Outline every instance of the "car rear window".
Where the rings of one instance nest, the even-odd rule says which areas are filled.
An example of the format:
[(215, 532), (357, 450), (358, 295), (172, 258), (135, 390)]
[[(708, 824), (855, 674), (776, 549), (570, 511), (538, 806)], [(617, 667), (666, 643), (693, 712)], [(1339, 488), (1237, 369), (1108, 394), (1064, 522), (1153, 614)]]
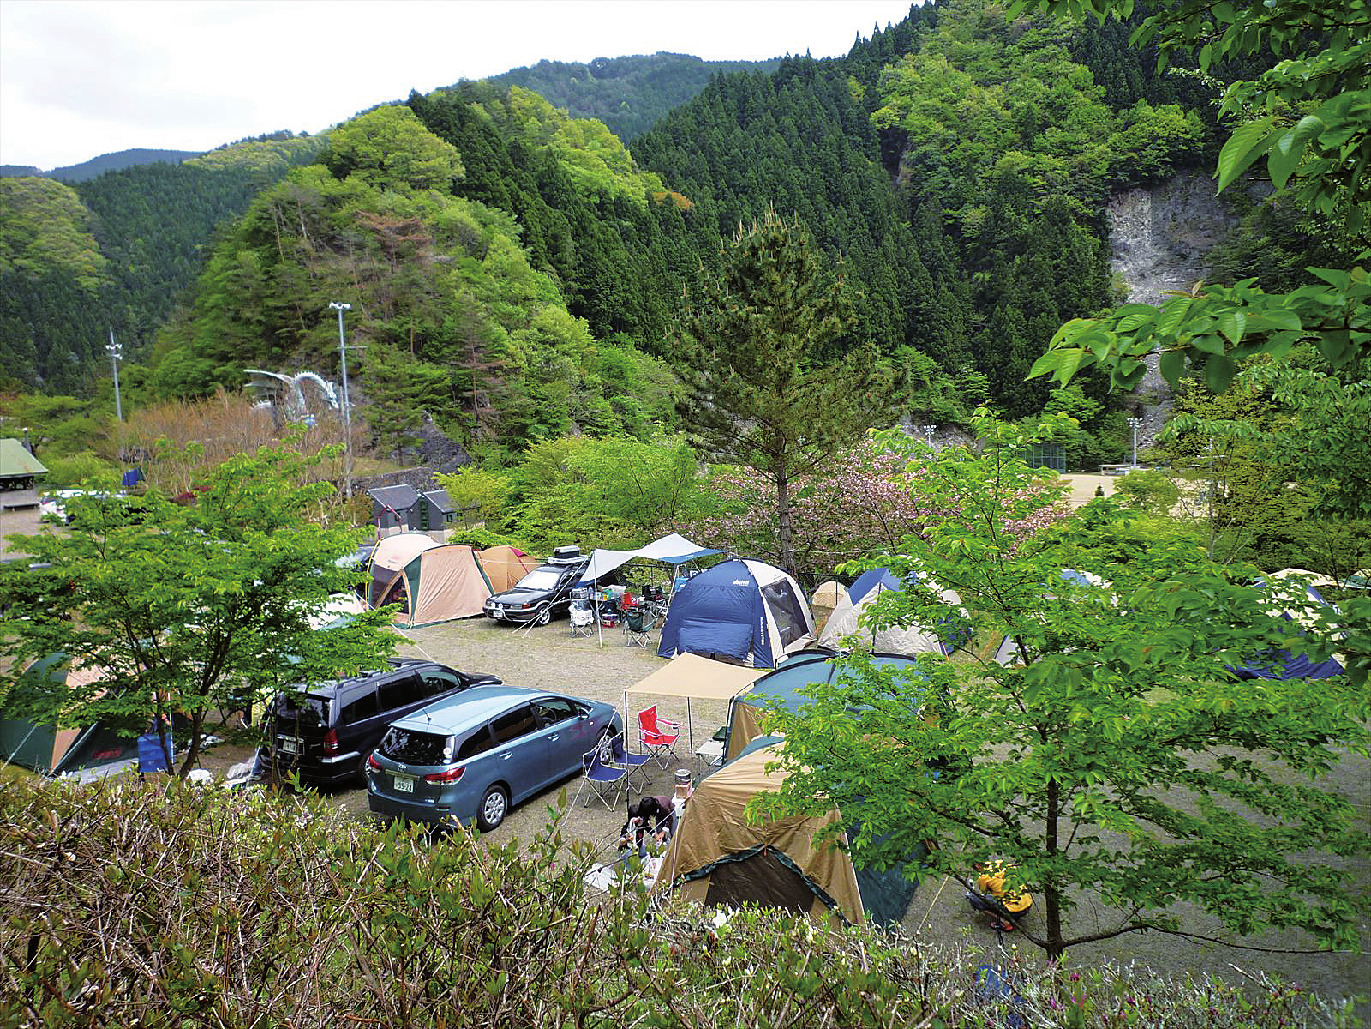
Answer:
[(326, 726), (329, 720), (329, 699), (312, 696), (298, 696), (283, 694), (278, 698), (277, 709), (277, 720), (283, 727), (288, 724), (293, 727), (297, 724), (303, 727), (314, 728)]
[(425, 766), (441, 765), (451, 762), (453, 751), (453, 737), (392, 726), (386, 733), (377, 749), (380, 754), (389, 759), (412, 765)]

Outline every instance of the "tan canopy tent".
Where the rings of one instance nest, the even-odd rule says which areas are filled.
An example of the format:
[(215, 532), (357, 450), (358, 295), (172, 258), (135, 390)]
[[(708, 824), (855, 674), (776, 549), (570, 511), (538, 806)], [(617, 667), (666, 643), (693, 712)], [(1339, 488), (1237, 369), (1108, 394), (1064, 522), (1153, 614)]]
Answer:
[(776, 821), (748, 822), (744, 806), (757, 794), (778, 789), (785, 776), (781, 769), (769, 774), (764, 766), (778, 757), (769, 746), (744, 755), (705, 778), (688, 801), (654, 886), (654, 891), (676, 890), (679, 895), (710, 905), (738, 906), (747, 903), (787, 909), (821, 922), (844, 920), (853, 923), (865, 922), (866, 914), (850, 855), (827, 842), (817, 843), (818, 833), (840, 820), (836, 808), (823, 816), (794, 816)]
[(683, 697), (687, 702), (687, 723), (690, 748), (694, 754), (692, 700), (697, 699), (727, 702), (740, 693), (748, 689), (754, 681), (768, 672), (766, 668), (751, 668), (728, 664), (689, 653), (682, 653), (673, 658), (665, 665), (625, 691), (625, 726), (633, 725), (628, 712), (628, 696)]
[(463, 545), (440, 545), (417, 554), (393, 579), (384, 596), (384, 603), (399, 603), (401, 608), (394, 617), (395, 624), (410, 628), (482, 614), (484, 602), (493, 593), (474, 549)]
[(538, 567), (538, 561), (512, 546), (502, 545), (479, 551), (477, 555), (491, 587), (492, 593), (500, 593), (511, 588), (526, 575)]

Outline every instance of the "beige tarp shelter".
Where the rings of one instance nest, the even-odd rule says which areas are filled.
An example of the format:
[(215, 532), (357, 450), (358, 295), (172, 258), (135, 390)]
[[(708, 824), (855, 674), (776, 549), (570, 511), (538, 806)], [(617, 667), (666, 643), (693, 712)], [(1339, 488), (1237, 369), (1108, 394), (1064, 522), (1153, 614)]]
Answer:
[(727, 702), (750, 687), (754, 681), (769, 672), (764, 668), (751, 668), (723, 663), (694, 654), (684, 653), (672, 658), (667, 664), (625, 691), (625, 726), (633, 725), (627, 710), (627, 698), (631, 695), (638, 697), (684, 697), (687, 702), (687, 723), (690, 748), (694, 753), (692, 700), (697, 699)]
[(378, 541), (369, 563), (370, 580), (368, 586), (368, 605), (373, 608), (382, 606), (383, 599), (397, 576), (418, 554), (441, 545), (425, 533), (417, 532), (402, 532), (385, 537)]
[(500, 593), (513, 587), (526, 575), (538, 567), (539, 562), (516, 548), (503, 545), (480, 550), (477, 555), (489, 582), (492, 593)]
[(840, 819), (836, 808), (823, 816), (797, 816), (751, 824), (745, 816), (745, 804), (761, 792), (776, 791), (784, 779), (784, 771), (767, 772), (765, 765), (778, 757), (769, 746), (744, 755), (705, 778), (688, 801), (656, 881), (655, 891), (674, 889), (681, 896), (709, 905), (737, 906), (751, 904), (782, 908), (806, 915), (820, 923), (840, 919), (857, 924), (867, 917), (850, 855), (816, 836)]
[(442, 545), (425, 550), (412, 559), (394, 578), (383, 597), (383, 603), (397, 603), (402, 606), (393, 619), (397, 625), (411, 628), (482, 614), (484, 602), (493, 593), (474, 549), (464, 545)]
[(814, 620), (816, 633), (822, 633), (827, 622), (839, 603), (847, 594), (847, 589), (837, 580), (828, 580), (817, 587), (810, 601), (810, 607)]

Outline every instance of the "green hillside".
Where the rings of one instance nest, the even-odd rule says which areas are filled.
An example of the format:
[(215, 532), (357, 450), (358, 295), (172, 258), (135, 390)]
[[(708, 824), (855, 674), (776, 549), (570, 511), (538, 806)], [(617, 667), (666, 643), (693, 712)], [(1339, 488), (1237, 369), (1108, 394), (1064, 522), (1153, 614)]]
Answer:
[(627, 143), (650, 129), (663, 114), (695, 97), (715, 75), (739, 72), (769, 72), (779, 65), (779, 58), (761, 62), (706, 61), (693, 56), (660, 51), (654, 54), (595, 59), (588, 64), (546, 61), (491, 77), (487, 81), (501, 87), (516, 86), (531, 90), (574, 117), (595, 119), (605, 124), (613, 134)]
[(280, 178), (289, 167), (311, 160), (323, 144), (323, 138), (279, 134), (229, 145), (179, 164), (154, 162), (109, 172), (70, 187), (51, 179), (1, 179), (6, 215), (0, 227), (0, 253), (19, 255), (0, 266), (0, 381), (57, 392), (82, 391), (89, 383), (92, 355), (104, 360), (103, 346), (112, 330), (133, 357), (173, 311), (179, 298), (203, 268), (204, 249), (218, 225), (242, 213), (258, 191)]

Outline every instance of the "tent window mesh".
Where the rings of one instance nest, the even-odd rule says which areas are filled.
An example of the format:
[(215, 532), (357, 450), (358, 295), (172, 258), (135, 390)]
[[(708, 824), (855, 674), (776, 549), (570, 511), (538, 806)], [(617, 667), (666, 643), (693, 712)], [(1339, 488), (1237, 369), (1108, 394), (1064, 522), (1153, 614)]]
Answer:
[(777, 624), (783, 646), (788, 646), (808, 633), (800, 604), (789, 582), (783, 578), (762, 588), (761, 593)]

